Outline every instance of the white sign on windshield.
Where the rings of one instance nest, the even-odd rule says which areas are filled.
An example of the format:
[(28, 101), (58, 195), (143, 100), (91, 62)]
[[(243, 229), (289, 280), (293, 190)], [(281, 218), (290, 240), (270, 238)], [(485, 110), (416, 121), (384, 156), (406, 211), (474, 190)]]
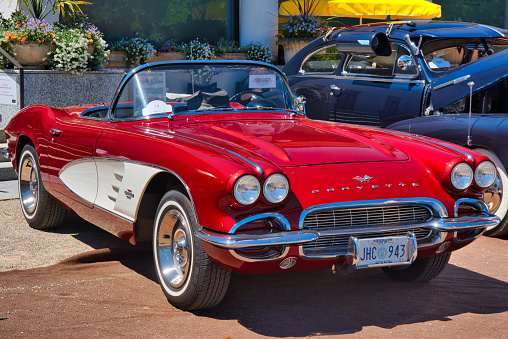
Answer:
[(270, 74), (268, 75), (249, 75), (249, 88), (275, 88), (276, 86), (276, 78), (275, 74)]

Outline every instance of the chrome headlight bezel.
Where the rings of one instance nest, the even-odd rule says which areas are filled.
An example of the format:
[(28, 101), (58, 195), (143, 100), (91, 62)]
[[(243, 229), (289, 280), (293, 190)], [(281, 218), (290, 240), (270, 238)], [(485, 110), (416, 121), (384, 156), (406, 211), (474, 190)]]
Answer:
[(475, 170), (474, 177), (476, 185), (482, 188), (486, 188), (490, 186), (495, 182), (497, 174), (496, 167), (491, 161), (484, 160), (478, 165)]
[(454, 166), (450, 174), (450, 181), (453, 187), (458, 190), (464, 190), (468, 188), (472, 183), (474, 178), (473, 171), (470, 165), (464, 162), (460, 162)]
[[(285, 200), (289, 192), (289, 182), (285, 176), (279, 173), (277, 173), (269, 176), (265, 181), (263, 187), (263, 193), (265, 198), (271, 203), (279, 203)], [(285, 189), (281, 190), (279, 189), (279, 194), (272, 194), (271, 192), (272, 187), (276, 182), (285, 186)]]
[[(238, 179), (235, 183), (233, 191), (234, 192), (234, 196), (237, 202), (243, 205), (250, 205), (257, 201), (260, 195), (261, 191), (261, 185), (256, 177), (252, 175), (244, 175)], [(249, 185), (253, 187), (257, 187), (257, 190), (249, 189), (247, 193), (246, 186)], [(255, 193), (252, 195), (253, 191)], [(242, 193), (242, 189), (244, 190)]]

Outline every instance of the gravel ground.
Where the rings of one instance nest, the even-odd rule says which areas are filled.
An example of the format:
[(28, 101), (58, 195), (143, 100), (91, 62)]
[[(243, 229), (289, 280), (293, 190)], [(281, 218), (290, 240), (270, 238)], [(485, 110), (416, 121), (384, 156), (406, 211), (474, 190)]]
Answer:
[(16, 269), (25, 269), (52, 265), (74, 255), (99, 248), (124, 248), (132, 246), (120, 239), (76, 217), (71, 218), (58, 229), (41, 231), (30, 228), (25, 220), (21, 210), (19, 199), (0, 200), (0, 271), (6, 271)]

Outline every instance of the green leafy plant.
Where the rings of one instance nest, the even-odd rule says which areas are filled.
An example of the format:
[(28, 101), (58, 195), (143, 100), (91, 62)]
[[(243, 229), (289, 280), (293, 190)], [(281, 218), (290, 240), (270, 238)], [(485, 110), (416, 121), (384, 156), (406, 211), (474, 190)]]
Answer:
[(134, 37), (120, 40), (118, 46), (119, 50), (125, 51), (127, 54), (124, 59), (126, 62), (128, 67), (134, 67), (138, 62), (142, 64), (147, 62), (145, 60), (152, 58), (156, 51), (152, 45), (145, 39), (135, 36)]
[(92, 3), (84, 1), (78, 0), (17, 0), (17, 7), (20, 11), (26, 9), (32, 18), (41, 20), (45, 18), (49, 13), (53, 14), (53, 15), (57, 13), (63, 17), (65, 17), (67, 13), (73, 16), (77, 13), (83, 13), (79, 5), (88, 5)]
[(79, 74), (86, 70), (88, 61), (92, 56), (87, 51), (88, 42), (86, 36), (80, 29), (74, 28), (69, 28), (65, 27), (56, 32), (55, 43), (55, 47), (52, 53), (52, 64), (55, 69), (72, 73), (73, 74)]
[(201, 42), (197, 39), (192, 40), (185, 44), (180, 45), (180, 49), (185, 55), (185, 59), (190, 60), (209, 60), (213, 59), (215, 55), (214, 52), (213, 47), (209, 44), (205, 42)]
[(239, 52), (246, 53), (246, 59), (256, 61), (263, 61), (269, 63), (273, 61), (273, 55), (271, 49), (267, 46), (266, 46), (259, 42), (252, 42), (247, 45), (242, 46)]
[(215, 44), (214, 48), (214, 51), (216, 55), (222, 57), (226, 53), (235, 53), (239, 51), (239, 47), (237, 42), (235, 41), (231, 41), (222, 38)]

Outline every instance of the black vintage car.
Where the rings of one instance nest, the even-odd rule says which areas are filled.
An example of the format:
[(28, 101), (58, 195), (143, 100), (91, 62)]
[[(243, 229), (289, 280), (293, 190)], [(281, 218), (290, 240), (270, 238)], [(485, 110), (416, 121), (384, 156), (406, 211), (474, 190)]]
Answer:
[[(292, 89), (297, 95), (306, 97), (306, 111), (309, 118), (382, 127), (434, 137), (472, 148), (491, 157), (498, 167), (498, 180), (485, 196), (491, 210), (504, 219), (501, 224), (486, 233), (495, 236), (508, 234), (508, 152), (505, 147), (508, 137), (508, 62), (508, 30), (479, 24), (435, 21), (431, 22), (401, 22), (351, 27), (333, 30), (323, 37), (312, 42), (293, 57), (284, 68)], [(473, 113), (469, 119), (470, 108)]]

